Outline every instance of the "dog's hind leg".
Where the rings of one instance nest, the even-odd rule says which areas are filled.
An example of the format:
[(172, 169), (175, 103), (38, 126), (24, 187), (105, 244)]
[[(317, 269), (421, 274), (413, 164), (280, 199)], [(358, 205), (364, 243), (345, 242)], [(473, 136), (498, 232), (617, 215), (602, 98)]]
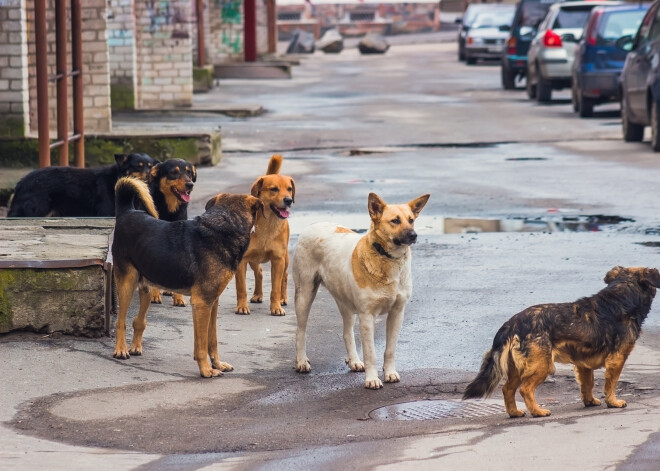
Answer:
[(193, 355), (198, 364), (200, 375), (206, 378), (223, 375), (219, 369), (214, 369), (209, 361), (209, 335), (212, 307), (214, 302), (209, 303), (195, 291), (193, 291), (190, 298), (193, 312), (194, 346), (194, 350)]
[(524, 411), (518, 409), (515, 398), (515, 394), (522, 381), (518, 370), (510, 355), (507, 350), (505, 353), (508, 357), (507, 379), (502, 388), (505, 406), (507, 412), (511, 418), (521, 417), (525, 415)]
[(378, 371), (376, 367), (376, 360), (374, 339), (375, 319), (375, 315), (369, 312), (359, 314), (361, 341), (366, 374), (365, 383), (365, 388), (372, 389), (380, 389), (384, 386), (378, 376)]
[(540, 408), (535, 398), (535, 389), (544, 382), (549, 373), (553, 371), (552, 355), (549, 345), (548, 347), (536, 344), (532, 344), (528, 346), (528, 350), (525, 367), (521, 373), (522, 384), (520, 390), (520, 392), (531, 415), (535, 417), (543, 417), (552, 414), (549, 410)]
[(147, 285), (139, 286), (139, 303), (140, 301), (139, 311), (133, 321), (133, 337), (129, 349), (129, 355), (141, 355), (143, 350), (142, 345), (142, 338), (146, 325), (147, 311), (151, 303), (150, 287)]
[(217, 319), (219, 298), (216, 300), (211, 308), (211, 317), (209, 326), (208, 345), (208, 352), (211, 362), (212, 367), (223, 372), (228, 371), (233, 371), (233, 367), (229, 364), (221, 361), (218, 350), (217, 327)]
[(383, 367), (384, 373), (384, 382), (391, 383), (400, 381), (400, 376), (396, 370), (395, 361), (395, 352), (404, 317), (405, 301), (398, 300), (387, 315), (386, 326), (386, 345), (384, 355), (384, 363)]
[(351, 308), (337, 302), (337, 305), (342, 316), (343, 322), (343, 339), (345, 343), (347, 355), (345, 362), (352, 372), (362, 372), (366, 370), (364, 364), (360, 359), (357, 351), (354, 333), (354, 327), (356, 316), (355, 312)]
[(250, 262), (249, 265), (253, 272), (254, 273), (255, 285), (253, 294), (250, 300), (251, 303), (263, 303), (263, 272), (262, 268), (260, 264), (256, 262)]
[(605, 360), (605, 383), (604, 387), (605, 397), (605, 402), (609, 408), (622, 408), (627, 406), (626, 401), (617, 399), (615, 389), (627, 358), (633, 346), (610, 355)]
[(119, 359), (128, 359), (130, 356), (126, 343), (126, 319), (133, 295), (138, 282), (139, 275), (136, 269), (132, 266), (126, 267), (122, 270), (115, 266), (114, 273), (116, 287), (119, 307), (116, 324), (116, 343), (113, 357)]
[(574, 370), (576, 377), (576, 379), (580, 387), (580, 394), (583, 402), (586, 407), (599, 406), (602, 402), (593, 396), (594, 378), (594, 370), (589, 368), (574, 366)]
[(311, 367), (310, 362), (306, 354), (306, 330), (309, 313), (321, 282), (317, 274), (303, 277), (297, 271), (297, 267), (294, 266), (295, 302), (295, 309), (297, 322), (296, 339), (296, 371), (300, 373), (307, 373), (311, 371)]

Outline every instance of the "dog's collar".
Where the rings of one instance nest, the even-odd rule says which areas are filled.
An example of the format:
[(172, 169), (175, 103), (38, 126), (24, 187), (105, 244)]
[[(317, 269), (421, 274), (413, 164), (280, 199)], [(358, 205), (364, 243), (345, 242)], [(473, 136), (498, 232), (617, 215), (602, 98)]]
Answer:
[(390, 259), (396, 259), (392, 255), (385, 250), (379, 243), (373, 241), (372, 246), (380, 255)]

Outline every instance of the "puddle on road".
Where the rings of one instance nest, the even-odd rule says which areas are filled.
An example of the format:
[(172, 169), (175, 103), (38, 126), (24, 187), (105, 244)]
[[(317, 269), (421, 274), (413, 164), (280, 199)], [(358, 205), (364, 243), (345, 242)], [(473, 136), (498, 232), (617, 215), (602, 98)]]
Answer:
[[(443, 234), (471, 234), (501, 232), (596, 232), (610, 230), (627, 222), (631, 223), (635, 220), (619, 216), (599, 215), (582, 215), (570, 216), (554, 215), (543, 217), (532, 218), (516, 217), (499, 219), (493, 218), (426, 217), (416, 225), (416, 230), (420, 235)], [(370, 222), (368, 216), (360, 214), (327, 213), (315, 212), (301, 212), (295, 213), (289, 221), (292, 233), (296, 234), (309, 225), (314, 223), (327, 221), (336, 222), (359, 233), (367, 232)]]

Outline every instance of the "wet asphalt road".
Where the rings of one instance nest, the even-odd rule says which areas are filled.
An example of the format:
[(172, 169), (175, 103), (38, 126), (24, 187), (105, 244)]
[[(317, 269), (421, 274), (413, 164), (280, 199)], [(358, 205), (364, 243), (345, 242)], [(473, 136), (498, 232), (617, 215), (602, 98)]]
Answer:
[[(271, 151), (285, 154), (283, 172), (296, 178), (296, 203), (290, 219), (293, 251), (299, 230), (316, 220), (334, 220), (357, 230), (367, 229), (366, 195), (373, 190), (389, 202), (401, 203), (427, 192), (433, 195), (416, 224), (421, 238), (413, 249), (414, 288), (396, 353), (402, 381), (375, 392), (362, 388), (363, 376), (346, 371), (340, 317), (330, 296), (322, 289), (310, 315), (308, 349), (313, 373), (301, 377), (293, 371), (295, 316), (291, 304), (284, 319), (267, 315), (267, 304), (253, 305), (251, 317), (235, 316), (233, 282), (221, 298), (219, 322), (220, 353), (236, 370), (216, 380), (200, 380), (193, 357), (190, 309), (156, 305), (150, 311), (143, 356), (123, 362), (111, 358), (114, 339), (85, 340), (34, 335), (10, 335), (0, 339), (2, 416), (0, 464), (11, 464), (15, 469), (60, 468), (138, 469), (319, 468), (411, 466), (432, 469), (529, 469), (511, 457), (526, 453), (539, 469), (646, 468), (657, 449), (657, 407), (660, 403), (660, 312), (653, 308), (644, 333), (623, 374), (620, 393), (631, 404), (626, 410), (582, 409), (570, 368), (559, 367), (557, 376), (539, 389), (539, 399), (554, 411), (550, 419), (509, 421), (503, 412), (472, 416), (403, 421), (377, 420), (379, 407), (424, 399), (455, 401), (473, 374), (502, 321), (533, 303), (570, 301), (599, 291), (605, 272), (615, 264), (658, 266), (660, 218), (656, 209), (660, 162), (647, 143), (623, 144), (616, 105), (603, 106), (589, 121), (573, 117), (566, 90), (548, 107), (528, 102), (523, 90), (504, 92), (499, 85), (499, 68), (484, 63), (472, 68), (456, 62), (454, 44), (420, 44), (392, 48), (386, 56), (362, 58), (353, 49), (336, 56), (317, 55), (303, 59), (290, 81), (225, 81), (212, 94), (196, 98), (227, 103), (260, 103), (269, 111), (259, 118), (231, 119), (209, 114), (169, 115), (153, 125), (164, 128), (222, 125), (224, 158), (216, 168), (200, 168), (190, 213), (199, 214), (210, 196), (222, 191), (245, 192), (265, 168)], [(525, 219), (547, 231), (444, 234), (450, 217), (518, 221)], [(590, 232), (546, 232), (569, 219), (590, 215), (618, 216), (628, 220), (616, 225), (589, 226)], [(377, 350), (384, 349), (384, 319), (377, 323)], [(117, 131), (141, 118), (123, 117), (114, 123)], [(602, 371), (596, 377), (598, 391), (602, 388)], [(485, 405), (502, 405), (499, 396)]]

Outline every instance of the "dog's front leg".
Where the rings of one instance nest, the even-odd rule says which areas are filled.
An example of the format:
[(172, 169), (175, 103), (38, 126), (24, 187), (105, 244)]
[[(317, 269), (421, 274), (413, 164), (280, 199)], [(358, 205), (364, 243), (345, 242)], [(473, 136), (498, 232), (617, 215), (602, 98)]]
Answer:
[(375, 315), (371, 313), (359, 313), (362, 348), (366, 374), (365, 383), (365, 388), (372, 389), (379, 389), (383, 387), (383, 383), (378, 376), (378, 371), (376, 367), (376, 360), (374, 338)]
[(194, 342), (194, 359), (197, 361), (201, 377), (211, 377), (223, 375), (221, 371), (212, 367), (209, 361), (208, 348), (209, 350), (209, 332), (211, 317), (211, 312), (212, 304), (207, 303), (205, 300), (194, 293), (191, 296), (191, 302), (193, 314)]
[(237, 299), (237, 305), (235, 310), (235, 314), (246, 315), (250, 314), (250, 310), (248, 306), (247, 297), (246, 275), (247, 263), (245, 256), (239, 265), (235, 274), (235, 279)]
[(233, 371), (233, 367), (229, 364), (221, 361), (218, 350), (217, 329), (217, 319), (219, 298), (217, 298), (211, 309), (211, 317), (209, 325), (208, 346), (208, 354), (211, 360), (212, 367), (223, 372), (226, 371)]
[(283, 258), (275, 258), (271, 260), (271, 281), (270, 310), (271, 315), (276, 316), (285, 316), (285, 311), (281, 306), (282, 295), (281, 293), (285, 264)]
[(386, 322), (386, 344), (384, 356), (384, 382), (400, 382), (400, 376), (396, 370), (395, 363), (395, 351), (397, 344), (404, 317), (405, 301), (397, 301), (388, 314)]
[(281, 305), (285, 307), (288, 303), (288, 293), (287, 295), (288, 287), (288, 279), (289, 255), (288, 250), (287, 250), (284, 258), (285, 264), (283, 272), (282, 282), (281, 289)]

